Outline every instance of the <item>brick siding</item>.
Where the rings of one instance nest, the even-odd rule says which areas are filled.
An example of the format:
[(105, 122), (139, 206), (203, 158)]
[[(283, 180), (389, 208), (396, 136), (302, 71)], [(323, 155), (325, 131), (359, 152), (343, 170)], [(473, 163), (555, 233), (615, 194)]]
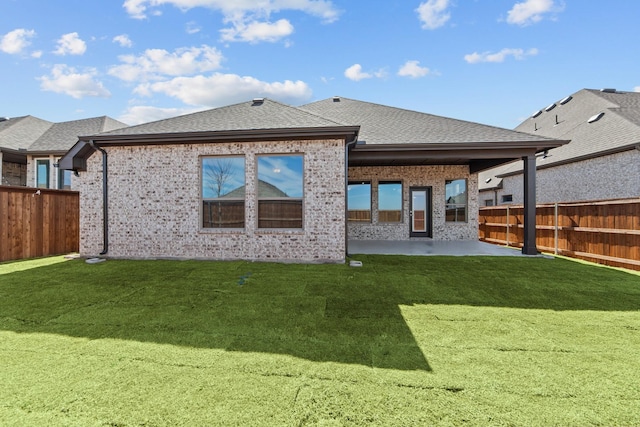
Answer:
[[(342, 262), (345, 258), (345, 235), (344, 142), (340, 140), (318, 141), (285, 141), (151, 146), (107, 147), (109, 175), (109, 256), (119, 258), (184, 258), (225, 260), (232, 259), (308, 262)], [(256, 206), (256, 154), (304, 153), (304, 226), (302, 230), (257, 229)], [(245, 228), (240, 230), (201, 229), (200, 157), (210, 155), (244, 155), (246, 171)], [(85, 256), (93, 256), (102, 251), (102, 154), (96, 151), (87, 161), (87, 171), (74, 178), (73, 188), (81, 193), (81, 230), (80, 253)]]

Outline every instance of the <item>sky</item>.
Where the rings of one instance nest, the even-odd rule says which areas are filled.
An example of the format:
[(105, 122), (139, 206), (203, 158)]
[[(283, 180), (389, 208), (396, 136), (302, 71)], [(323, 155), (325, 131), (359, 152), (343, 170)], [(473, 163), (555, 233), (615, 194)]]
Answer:
[(584, 88), (614, 88), (624, 91), (640, 91), (640, 2), (636, 0), (610, 0), (603, 2), (580, 0), (77, 0), (0, 0), (0, 117), (32, 115), (55, 123), (105, 115), (132, 125), (264, 97), (297, 106), (334, 95), (512, 129), (533, 112)]

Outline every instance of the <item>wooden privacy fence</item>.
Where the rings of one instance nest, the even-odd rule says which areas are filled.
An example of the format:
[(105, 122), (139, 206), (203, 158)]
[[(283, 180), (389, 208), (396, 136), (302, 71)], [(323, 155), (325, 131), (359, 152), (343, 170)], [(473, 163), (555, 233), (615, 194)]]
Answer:
[[(640, 270), (640, 199), (625, 199), (567, 203), (541, 204), (536, 207), (536, 243), (539, 250), (618, 267)], [(482, 241), (518, 247), (523, 246), (524, 228), (524, 208), (520, 205), (479, 208), (479, 237)]]
[(18, 187), (0, 186), (0, 261), (14, 260), (76, 252), (79, 250), (79, 193), (70, 191), (41, 189), (25, 187)]

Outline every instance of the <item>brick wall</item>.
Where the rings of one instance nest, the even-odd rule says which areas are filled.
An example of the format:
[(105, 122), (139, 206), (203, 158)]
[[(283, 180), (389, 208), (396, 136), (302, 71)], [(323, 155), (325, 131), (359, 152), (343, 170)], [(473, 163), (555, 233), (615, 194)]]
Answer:
[[(345, 257), (345, 241), (344, 142), (339, 140), (324, 141), (296, 141), (173, 145), (138, 147), (107, 147), (109, 174), (109, 256), (128, 258), (169, 258), (236, 259), (310, 262), (342, 262)], [(262, 230), (257, 228), (256, 205), (256, 154), (281, 154), (304, 153), (304, 228), (300, 230)], [(234, 155), (245, 154), (246, 177), (245, 230), (201, 229), (200, 157), (211, 155)], [(102, 249), (102, 154), (96, 151), (87, 161), (87, 171), (73, 180), (74, 190), (79, 190), (81, 195), (81, 232), (80, 253), (86, 256), (97, 255)]]
[[(367, 240), (408, 240), (409, 236), (409, 186), (423, 186), (432, 187), (432, 223), (434, 240), (476, 240), (478, 235), (478, 191), (477, 174), (470, 174), (468, 166), (461, 166), (457, 165), (445, 166), (436, 166), (372, 167), (361, 167), (349, 168), (349, 179), (371, 181), (372, 187), (372, 222), (358, 223), (350, 222), (348, 226), (349, 238)], [(397, 224), (383, 223), (378, 222), (377, 208), (378, 204), (377, 185), (378, 181), (395, 181), (403, 182), (403, 203), (402, 222)], [(463, 223), (445, 222), (445, 180), (467, 179), (468, 205), (468, 221)]]
[[(537, 169), (536, 184), (536, 193), (537, 203), (548, 203), (606, 199), (640, 197), (640, 150), (632, 150), (545, 169)], [(499, 190), (497, 196), (498, 204), (501, 204), (502, 195), (512, 194), (514, 204), (522, 204), (524, 199), (523, 174), (503, 178), (503, 188)], [(481, 205), (485, 205), (484, 200), (494, 198), (493, 190), (481, 193)]]
[(9, 162), (2, 162), (2, 168), (1, 185), (18, 186), (25, 186), (26, 184), (27, 165)]

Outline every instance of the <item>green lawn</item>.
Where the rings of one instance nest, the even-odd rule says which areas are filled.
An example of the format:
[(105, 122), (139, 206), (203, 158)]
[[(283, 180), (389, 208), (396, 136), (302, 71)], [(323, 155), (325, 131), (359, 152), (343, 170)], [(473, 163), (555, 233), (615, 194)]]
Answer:
[(341, 265), (291, 265), (242, 262), (164, 261), (109, 261), (95, 265), (55, 258), (0, 264), (0, 425), (13, 426), (234, 426), (320, 426), (514, 425), (533, 426), (640, 425), (640, 275), (558, 259), (533, 258), (357, 256), (365, 264), (360, 269)]

